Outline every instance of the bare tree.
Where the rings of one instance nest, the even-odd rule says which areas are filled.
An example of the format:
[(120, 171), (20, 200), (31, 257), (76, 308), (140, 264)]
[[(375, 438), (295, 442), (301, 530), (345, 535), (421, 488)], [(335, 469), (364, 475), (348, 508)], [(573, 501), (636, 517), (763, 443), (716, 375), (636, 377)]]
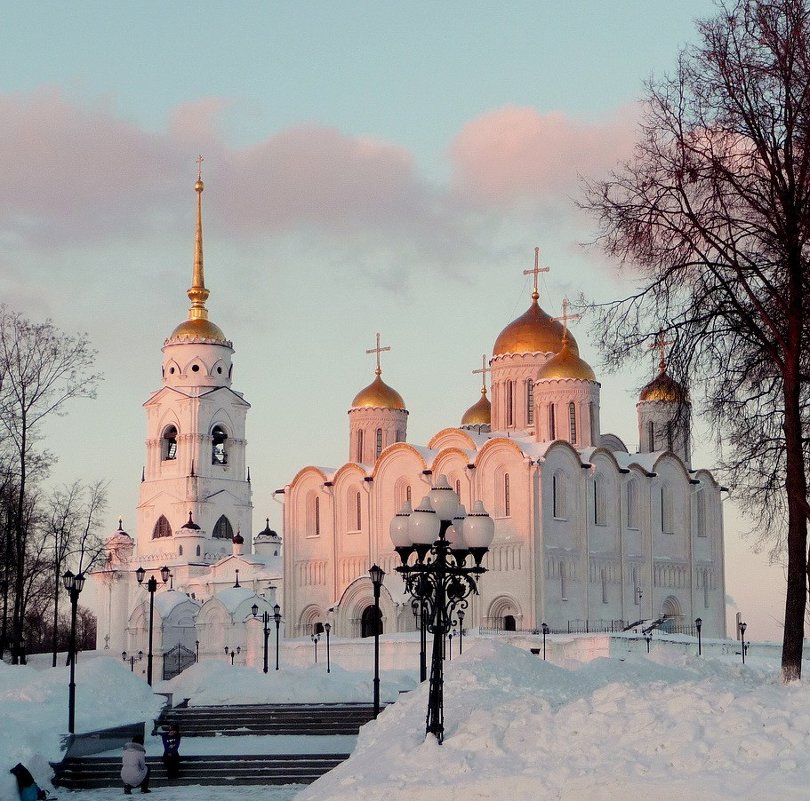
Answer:
[(95, 353), (89, 345), (86, 335), (67, 335), (49, 322), (33, 323), (4, 307), (0, 307), (0, 432), (12, 456), (15, 476), (16, 503), (10, 507), (8, 542), (12, 571), (14, 605), (11, 618), (11, 651), (13, 664), (25, 658), (22, 646), (24, 615), (26, 539), (28, 533), (24, 514), (25, 500), (32, 468), (37, 462), (36, 442), (42, 422), (53, 415), (63, 414), (66, 403), (75, 398), (94, 397), (100, 376), (92, 372)]
[(681, 52), (674, 75), (648, 83), (643, 121), (633, 157), (604, 182), (590, 183), (585, 205), (601, 218), (601, 242), (609, 253), (639, 272), (638, 291), (620, 301), (597, 306), (601, 343), (610, 365), (616, 366), (663, 329), (672, 345), (669, 368), (682, 380), (705, 390), (704, 406), (722, 447), (721, 467), (761, 534), (772, 537), (787, 554), (787, 585), (781, 673), (785, 682), (800, 678), (807, 589), (808, 378), (810, 371), (809, 245), (810, 225), (810, 13), (807, 0), (732, 0), (718, 5), (718, 17), (698, 22), (699, 42)]

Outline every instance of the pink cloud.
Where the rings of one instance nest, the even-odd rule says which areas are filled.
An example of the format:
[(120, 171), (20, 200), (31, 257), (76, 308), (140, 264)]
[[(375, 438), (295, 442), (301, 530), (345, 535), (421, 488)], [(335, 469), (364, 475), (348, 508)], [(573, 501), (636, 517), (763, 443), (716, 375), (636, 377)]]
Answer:
[(455, 191), (474, 204), (505, 206), (523, 202), (546, 204), (564, 201), (575, 192), (579, 177), (602, 174), (631, 153), (636, 121), (634, 108), (623, 109), (621, 113), (601, 123), (590, 123), (576, 120), (560, 112), (540, 113), (535, 109), (510, 106), (484, 115), (468, 123), (455, 139), (450, 150)]

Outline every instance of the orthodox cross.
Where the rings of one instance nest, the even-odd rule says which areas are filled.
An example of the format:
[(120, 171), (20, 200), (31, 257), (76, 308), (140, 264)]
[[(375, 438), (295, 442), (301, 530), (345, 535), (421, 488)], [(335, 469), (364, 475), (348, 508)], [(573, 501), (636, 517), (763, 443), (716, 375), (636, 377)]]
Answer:
[(382, 352), (391, 350), (390, 346), (385, 346), (381, 347), (380, 342), (380, 333), (376, 333), (376, 347), (371, 349), (366, 349), (367, 354), (376, 353), (376, 367), (375, 374), (380, 376), (381, 372), (380, 353)]
[(198, 155), (197, 159), (196, 160), (198, 168), (198, 180), (201, 180), (201, 169), (202, 163), (204, 159), (202, 155)]
[(487, 367), (486, 354), (482, 354), (482, 369), (477, 369), (472, 371), (472, 374), (482, 374), (482, 392), (486, 393), (486, 374), (491, 372), (491, 368)]
[(569, 314), (568, 311), (570, 307), (570, 301), (565, 297), (562, 302), (563, 314), (552, 319), (563, 322), (564, 330), (563, 338), (567, 341), (568, 335), (568, 322), (573, 321), (580, 320), (582, 316), (581, 314)]
[(666, 369), (665, 348), (672, 343), (665, 338), (663, 331), (659, 331), (654, 342), (649, 347), (650, 350), (656, 349), (659, 350), (659, 368), (662, 372)]
[(535, 247), (535, 260), (533, 269), (523, 271), (524, 275), (534, 274), (534, 278), (533, 293), (532, 297), (536, 300), (539, 296), (538, 287), (538, 274), (542, 272), (550, 272), (550, 267), (539, 267), (539, 247)]

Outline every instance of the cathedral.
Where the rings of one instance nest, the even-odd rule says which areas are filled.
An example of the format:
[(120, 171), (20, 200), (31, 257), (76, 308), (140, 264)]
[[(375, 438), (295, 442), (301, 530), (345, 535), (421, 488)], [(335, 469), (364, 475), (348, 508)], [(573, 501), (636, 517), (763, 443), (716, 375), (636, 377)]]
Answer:
[[(105, 562), (91, 572), (83, 599), (97, 615), (97, 646), (130, 655), (151, 650), (165, 679), (196, 658), (225, 658), (258, 664), (264, 623), (280, 601), (286, 638), (309, 636), (329, 623), (334, 636), (349, 638), (415, 630), (416, 620), (400, 574), (388, 526), (402, 509), (415, 508), (435, 483), (446, 479), (468, 511), (482, 505), (494, 520), (495, 536), (465, 621), (466, 628), (536, 631), (545, 623), (554, 631), (614, 631), (639, 621), (663, 620), (663, 627), (678, 632), (700, 616), (706, 636), (725, 637), (723, 523), (720, 487), (708, 471), (691, 467), (688, 393), (667, 374), (663, 343), (658, 374), (642, 389), (636, 407), (639, 447), (633, 454), (617, 436), (600, 431), (600, 385), (568, 326), (577, 315), (550, 316), (539, 306), (537, 249), (530, 306), (495, 337), (491, 359), (483, 359), (481, 398), (462, 415), (458, 426), (441, 429), (424, 446), (407, 442), (408, 409), (402, 395), (382, 380), (380, 338), (369, 352), (377, 357), (374, 380), (356, 394), (348, 410), (347, 462), (335, 468), (304, 466), (275, 496), (283, 501), (283, 539), (269, 528), (252, 535), (252, 486), (246, 463), (246, 426), (250, 403), (233, 386), (233, 344), (209, 318), (203, 264), (202, 181), (198, 173), (194, 260), (187, 316), (168, 336), (162, 348), (161, 385), (146, 401), (147, 434), (134, 537), (120, 527), (107, 542)], [(377, 619), (368, 569), (374, 563), (385, 571)]]

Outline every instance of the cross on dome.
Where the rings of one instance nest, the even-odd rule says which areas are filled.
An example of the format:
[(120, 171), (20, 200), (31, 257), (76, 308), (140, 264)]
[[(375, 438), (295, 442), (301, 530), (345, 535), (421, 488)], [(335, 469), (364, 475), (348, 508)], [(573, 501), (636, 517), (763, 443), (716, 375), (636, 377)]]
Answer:
[(201, 180), (201, 169), (202, 163), (204, 160), (203, 155), (199, 154), (196, 160), (198, 168), (198, 181)]
[(482, 394), (486, 394), (486, 374), (491, 372), (491, 368), (487, 367), (487, 363), (486, 354), (482, 354), (482, 365), (481, 369), (472, 370), (472, 374), (482, 374)]
[(673, 343), (665, 338), (663, 331), (659, 331), (653, 343), (649, 347), (650, 351), (655, 349), (659, 350), (659, 368), (662, 373), (666, 368), (665, 351), (665, 347)]
[(379, 332), (376, 335), (376, 347), (371, 349), (366, 349), (367, 354), (376, 353), (376, 367), (375, 374), (379, 376), (382, 373), (381, 368), (380, 353), (382, 352), (391, 350), (390, 346), (380, 346), (380, 340), (381, 336)]
[(537, 300), (539, 298), (538, 285), (538, 274), (542, 272), (550, 272), (550, 267), (539, 267), (539, 247), (535, 247), (535, 258), (534, 267), (528, 270), (524, 270), (522, 274), (526, 275), (533, 274), (534, 277), (533, 282), (533, 291), (532, 296), (533, 300)]
[(567, 342), (569, 334), (568, 331), (568, 322), (580, 320), (582, 318), (582, 314), (578, 313), (574, 314), (569, 314), (568, 312), (570, 305), (568, 298), (564, 298), (562, 303), (563, 315), (552, 318), (557, 321), (562, 321), (564, 329), (563, 342)]

